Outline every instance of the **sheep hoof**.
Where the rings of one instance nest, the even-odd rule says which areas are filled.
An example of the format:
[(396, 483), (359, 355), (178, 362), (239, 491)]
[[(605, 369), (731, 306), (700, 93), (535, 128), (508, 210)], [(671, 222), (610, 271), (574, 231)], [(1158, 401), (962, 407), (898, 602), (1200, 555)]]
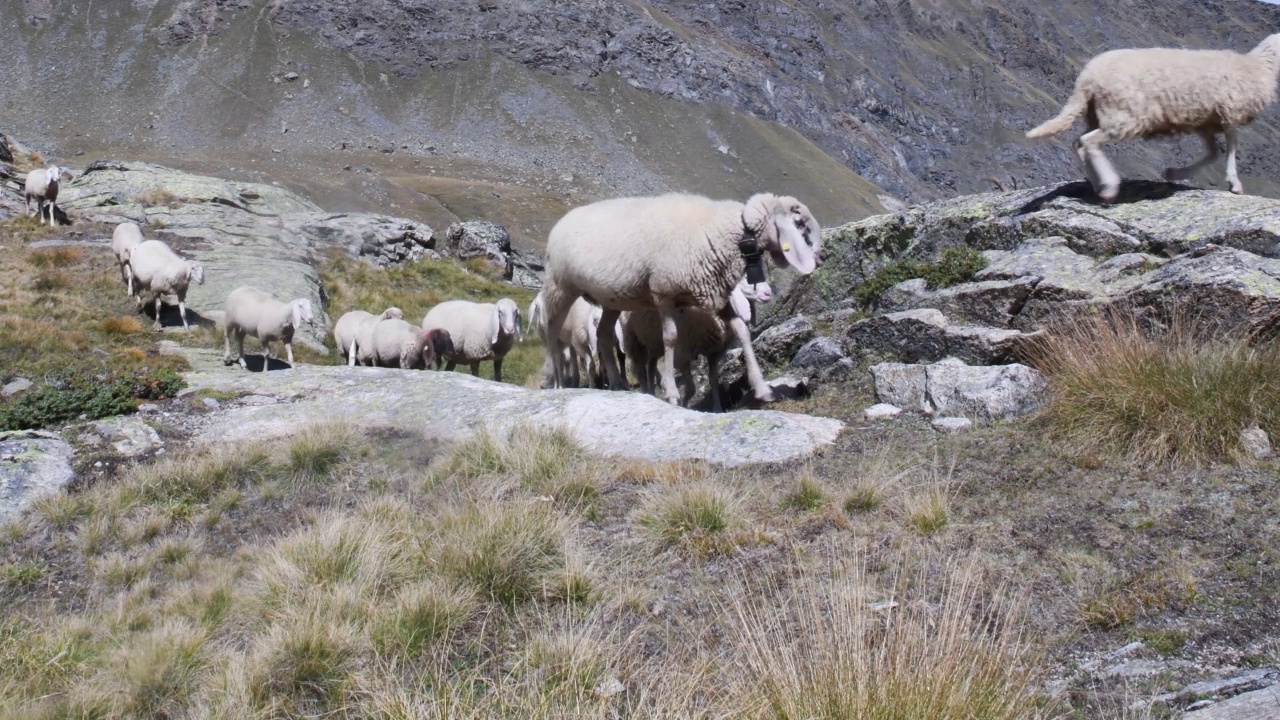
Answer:
[(765, 387), (762, 390), (755, 393), (756, 399), (764, 403), (772, 403), (775, 399), (775, 395), (772, 388)]
[(1230, 192), (1237, 195), (1244, 195), (1244, 191), (1242, 185), (1238, 184), (1231, 187)]
[(1105, 187), (1099, 192), (1099, 196), (1103, 203), (1109, 204), (1115, 201), (1118, 196), (1118, 187)]

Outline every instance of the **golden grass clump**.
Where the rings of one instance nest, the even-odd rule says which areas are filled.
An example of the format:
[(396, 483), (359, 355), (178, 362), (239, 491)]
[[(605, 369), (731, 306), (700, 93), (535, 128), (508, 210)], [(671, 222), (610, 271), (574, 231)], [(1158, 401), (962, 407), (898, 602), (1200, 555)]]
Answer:
[(747, 524), (740, 499), (731, 489), (713, 482), (701, 482), (693, 484), (662, 489), (650, 494), (636, 520), (658, 550), (683, 547), (705, 556), (727, 553), (736, 548), (741, 539), (739, 533)]

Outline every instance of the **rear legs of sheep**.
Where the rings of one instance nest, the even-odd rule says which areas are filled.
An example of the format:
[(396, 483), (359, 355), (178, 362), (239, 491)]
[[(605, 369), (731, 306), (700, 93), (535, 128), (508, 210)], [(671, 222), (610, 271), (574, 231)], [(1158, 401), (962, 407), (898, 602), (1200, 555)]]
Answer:
[[(1167, 168), (1164, 173), (1165, 180), (1172, 182), (1185, 180), (1192, 176), (1195, 172), (1217, 160), (1219, 156), (1216, 140), (1216, 133), (1207, 130), (1199, 133), (1205, 147), (1206, 155), (1189, 166), (1178, 168)], [(1223, 129), (1227, 151), (1227, 157), (1225, 179), (1232, 193), (1237, 194), (1243, 194), (1242, 184), (1237, 175), (1236, 160), (1236, 152), (1238, 141), (1238, 132), (1235, 127), (1227, 125)]]

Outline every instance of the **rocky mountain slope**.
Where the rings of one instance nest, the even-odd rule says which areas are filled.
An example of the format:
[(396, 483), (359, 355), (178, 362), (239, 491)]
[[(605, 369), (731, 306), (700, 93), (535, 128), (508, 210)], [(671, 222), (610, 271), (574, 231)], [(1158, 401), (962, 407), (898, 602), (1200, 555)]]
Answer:
[[(688, 4), (662, 0), (545, 2), (295, 0), (291, 2), (154, 0), (86, 5), (65, 0), (31, 0), (0, 7), (0, 31), (8, 59), (0, 71), (0, 123), (56, 154), (116, 154), (207, 171), (220, 167), (303, 188), (326, 208), (388, 211), (442, 226), (461, 216), (486, 216), (508, 225), (517, 243), (537, 243), (560, 212), (585, 198), (679, 188), (735, 197), (765, 187), (802, 196), (828, 225), (877, 210), (876, 186), (910, 201), (985, 188), (988, 174), (1033, 185), (1079, 176), (1067, 140), (1028, 145), (1021, 133), (1058, 110), (1082, 61), (1105, 48), (1160, 45), (1246, 49), (1280, 25), (1280, 9), (1259, 2), (1214, 0), (1172, 4), (1137, 0), (1073, 5), (972, 0), (956, 3), (811, 0)], [(1241, 170), (1248, 191), (1272, 195), (1279, 136), (1270, 114), (1245, 131)], [(1128, 144), (1115, 151), (1121, 172), (1149, 179), (1171, 161), (1198, 151), (1193, 140), (1175, 147), (1167, 143)], [(1216, 167), (1197, 180), (1216, 183)]]

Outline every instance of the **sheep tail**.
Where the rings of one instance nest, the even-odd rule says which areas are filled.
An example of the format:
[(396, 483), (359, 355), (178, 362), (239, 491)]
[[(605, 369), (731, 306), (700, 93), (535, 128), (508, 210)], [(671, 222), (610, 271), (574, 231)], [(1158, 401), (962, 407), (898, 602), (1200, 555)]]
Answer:
[(1086, 94), (1081, 88), (1077, 87), (1072, 94), (1058, 115), (1052, 119), (1027, 132), (1026, 137), (1031, 139), (1059, 134), (1069, 129), (1077, 119), (1081, 118), (1086, 112), (1089, 100)]

